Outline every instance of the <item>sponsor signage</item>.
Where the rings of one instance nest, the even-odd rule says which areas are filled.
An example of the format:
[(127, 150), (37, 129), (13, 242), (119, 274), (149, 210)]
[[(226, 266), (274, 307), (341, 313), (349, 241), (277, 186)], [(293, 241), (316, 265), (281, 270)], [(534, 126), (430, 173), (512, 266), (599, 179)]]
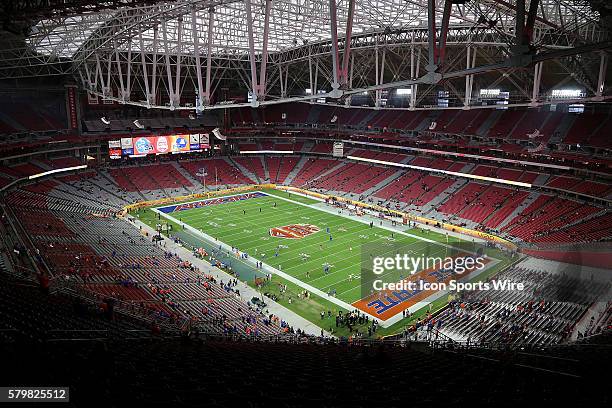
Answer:
[(123, 156), (140, 157), (152, 154), (160, 155), (171, 153), (184, 153), (192, 151), (197, 151), (210, 148), (208, 134), (173, 134), (175, 135), (151, 136), (140, 136), (132, 138), (122, 138), (121, 140), (109, 141), (109, 150), (120, 149)]

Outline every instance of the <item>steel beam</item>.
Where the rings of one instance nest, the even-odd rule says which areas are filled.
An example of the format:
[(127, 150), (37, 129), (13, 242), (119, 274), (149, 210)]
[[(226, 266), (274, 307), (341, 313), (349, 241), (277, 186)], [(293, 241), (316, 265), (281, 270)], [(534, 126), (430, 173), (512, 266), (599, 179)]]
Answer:
[(181, 65), (182, 43), (183, 19), (181, 15), (178, 19), (177, 34), (177, 43), (176, 62), (176, 71), (175, 86), (174, 88), (175, 92), (174, 97), (176, 106), (180, 106), (181, 86)]
[(446, 42), (448, 33), (452, 2), (451, 0), (445, 0), (440, 36), (438, 50), (438, 59), (437, 64), (440, 66), (444, 64), (444, 60), (446, 51)]
[(196, 7), (194, 7), (191, 14), (192, 22), (192, 32), (194, 51), (194, 56), (195, 60), (196, 68), (195, 67), (198, 88), (197, 90), (198, 102), (198, 106), (196, 106), (196, 109), (200, 109), (200, 106), (204, 105), (203, 88), (203, 80), (202, 76), (201, 67), (199, 43), (199, 34), (197, 28), (197, 11)]
[(170, 59), (170, 52), (168, 47), (167, 34), (167, 23), (163, 20), (162, 26), (164, 45), (164, 53), (166, 69), (167, 79), (167, 85), (169, 97), (169, 101), (171, 109), (175, 108), (174, 101), (175, 103), (173, 84), (172, 77), (172, 73)]
[(332, 85), (332, 92), (334, 95), (340, 86), (339, 77), (339, 48), (338, 44), (337, 21), (337, 11), (336, 0), (329, 0), (330, 24), (331, 29), (332, 65), (333, 69), (332, 78), (333, 78)]
[(268, 44), (270, 17), (271, 10), (272, 4), (272, 0), (266, 0), (264, 23), (264, 29), (262, 49), (262, 58), (260, 68), (259, 85), (258, 92), (259, 90), (260, 99), (264, 99), (266, 92), (266, 80), (268, 53)]
[(351, 50), (351, 43), (353, 22), (355, 5), (355, 0), (349, 0), (349, 4), (347, 21), (345, 39), (345, 44), (343, 58), (342, 62), (341, 77), (341, 82), (343, 85), (347, 84), (348, 78), (349, 60), (351, 56), (350, 52)]
[(516, 0), (516, 9), (515, 32), (515, 41), (518, 46), (524, 45), (525, 16), (525, 0)]
[(258, 106), (257, 102), (258, 96), (258, 91), (257, 93), (258, 85), (257, 80), (256, 61), (254, 41), (253, 24), (253, 20), (251, 8), (251, 0), (245, 0), (245, 4), (247, 24), (248, 37), (249, 57), (251, 76), (251, 82), (252, 102), (254, 107)]
[(139, 36), (140, 51), (141, 59), (141, 66), (143, 78), (142, 77), (145, 87), (145, 96), (148, 103), (150, 106), (150, 97), (149, 78), (147, 70), (146, 56), (144, 50), (144, 43), (142, 33), (140, 33)]
[(605, 88), (605, 84), (607, 69), (608, 59), (608, 55), (606, 52), (602, 51), (600, 55), (600, 63), (598, 77), (598, 81), (596, 91), (596, 97), (602, 97)]
[(214, 13), (215, 13), (214, 8), (210, 7), (208, 11), (209, 20), (208, 18), (207, 37), (207, 59), (206, 82), (206, 105), (210, 105), (211, 101), (211, 82), (212, 60), (212, 47), (213, 41)]
[(534, 75), (532, 93), (531, 99), (531, 103), (533, 106), (537, 105), (539, 97), (540, 88), (542, 71), (543, 66), (543, 62), (535, 63), (534, 70)]
[(428, 73), (432, 73), (437, 70), (436, 59), (436, 37), (435, 14), (435, 0), (428, 0), (427, 16), (428, 18), (428, 64), (426, 68)]
[(524, 35), (525, 38), (528, 43), (531, 44), (533, 40), (534, 28), (537, 15), (539, 0), (531, 0), (530, 3)]

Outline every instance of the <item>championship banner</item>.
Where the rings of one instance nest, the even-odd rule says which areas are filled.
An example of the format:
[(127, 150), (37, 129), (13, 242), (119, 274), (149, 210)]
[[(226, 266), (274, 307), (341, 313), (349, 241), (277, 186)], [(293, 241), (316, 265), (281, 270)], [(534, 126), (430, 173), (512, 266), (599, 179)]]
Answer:
[(71, 129), (78, 129), (78, 122), (77, 103), (76, 86), (68, 85), (70, 86), (66, 86), (66, 102), (67, 110), (69, 125)]

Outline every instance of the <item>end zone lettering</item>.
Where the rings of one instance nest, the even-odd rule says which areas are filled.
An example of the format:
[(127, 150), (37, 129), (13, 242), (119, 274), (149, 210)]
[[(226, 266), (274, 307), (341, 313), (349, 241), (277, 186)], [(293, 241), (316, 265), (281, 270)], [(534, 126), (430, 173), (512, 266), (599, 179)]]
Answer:
[(160, 208), (157, 209), (164, 213), (169, 213), (205, 207), (215, 205), (217, 205), (234, 202), (255, 198), (268, 196), (266, 194), (259, 192), (254, 192), (252, 193), (247, 193), (238, 195), (214, 198), (176, 205)]

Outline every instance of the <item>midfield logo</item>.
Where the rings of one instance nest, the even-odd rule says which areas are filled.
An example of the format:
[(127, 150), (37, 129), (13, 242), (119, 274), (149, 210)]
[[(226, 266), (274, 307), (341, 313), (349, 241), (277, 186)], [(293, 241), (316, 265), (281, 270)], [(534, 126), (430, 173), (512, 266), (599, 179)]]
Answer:
[(293, 224), (284, 226), (271, 228), (269, 232), (272, 237), (284, 238), (291, 239), (301, 239), (305, 237), (320, 231), (320, 228), (314, 225), (308, 224)]

